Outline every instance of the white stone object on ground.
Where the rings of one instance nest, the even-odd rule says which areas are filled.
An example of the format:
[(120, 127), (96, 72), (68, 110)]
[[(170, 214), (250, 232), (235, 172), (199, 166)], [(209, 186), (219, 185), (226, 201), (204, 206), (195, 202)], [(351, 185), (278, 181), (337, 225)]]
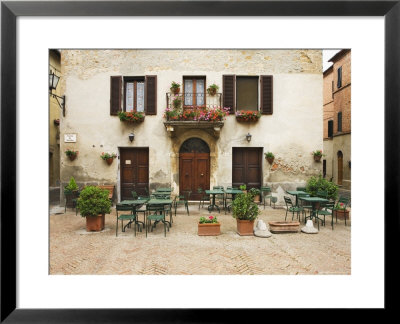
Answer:
[(267, 229), (267, 227), (263, 220), (258, 220), (256, 228), (258, 230), (262, 230), (262, 231)]
[(318, 231), (313, 225), (313, 221), (311, 220), (307, 220), (306, 225), (307, 226), (305, 226), (300, 230), (305, 233), (310, 234), (318, 233)]
[(271, 236), (272, 234), (272, 233), (268, 231), (270, 230), (260, 230), (257, 229), (254, 231), (254, 235), (258, 237), (262, 237), (266, 238)]

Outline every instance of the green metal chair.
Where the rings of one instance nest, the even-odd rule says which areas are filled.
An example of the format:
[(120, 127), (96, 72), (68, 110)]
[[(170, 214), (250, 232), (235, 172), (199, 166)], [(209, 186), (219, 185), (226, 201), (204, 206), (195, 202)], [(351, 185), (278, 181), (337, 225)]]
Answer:
[(271, 205), (271, 198), (273, 197), (271, 193), (271, 188), (266, 186), (262, 186), (264, 187), (260, 187), (262, 188), (260, 189), (263, 201), (264, 208), (265, 210), (265, 203), (267, 198), (270, 199), (270, 207)]
[[(216, 196), (215, 194), (215, 199), (220, 201), (221, 202), (222, 200), (222, 205), (224, 208), (225, 204), (225, 194), (217, 194)], [(214, 189), (219, 190), (217, 189), (221, 190), (224, 190), (224, 187), (222, 186), (213, 186), (213, 191)]]
[(333, 211), (335, 206), (335, 202), (330, 201), (326, 203), (325, 203), (323, 207), (319, 210), (317, 210), (316, 221), (317, 219), (318, 225), (318, 231), (319, 229), (319, 221), (321, 221), (322, 223), (322, 218), (321, 220), (320, 216), (324, 216), (323, 223), (324, 227), (325, 225), (325, 217), (327, 216), (331, 216), (331, 221), (332, 229), (333, 231)]
[(298, 194), (298, 201), (299, 207), (302, 207), (303, 209), (304, 223), (306, 223), (307, 215), (307, 209), (309, 212), (310, 215), (312, 211), (312, 204), (311, 204), (308, 202), (304, 201), (299, 198), (304, 197), (308, 197), (311, 195), (307, 194)]
[(192, 191), (188, 190), (181, 192), (184, 194), (182, 195), (176, 196), (175, 199), (174, 203), (175, 215), (176, 217), (176, 211), (178, 207), (178, 205), (184, 205), (184, 206), (187, 211), (188, 217), (189, 215), (189, 211), (188, 202), (190, 198)]
[[(145, 224), (146, 232), (146, 239), (149, 227), (153, 233), (153, 228), (155, 228), (157, 224), (157, 223), (162, 222), (164, 225), (164, 236), (166, 236), (166, 231), (167, 227), (169, 232), (169, 225), (167, 221), (165, 219), (165, 214), (164, 205), (156, 204), (155, 205), (147, 204), (146, 211), (147, 209), (146, 226)], [(152, 226), (152, 221), (154, 221), (153, 225)]]
[(285, 222), (287, 217), (288, 212), (291, 212), (292, 214), (292, 221), (294, 218), (294, 214), (296, 213), (297, 215), (297, 217), (300, 221), (300, 212), (303, 212), (303, 208), (298, 206), (294, 206), (290, 197), (284, 196), (284, 200), (286, 205), (286, 209)]
[(199, 211), (202, 204), (202, 207), (204, 207), (204, 202), (206, 201), (210, 201), (210, 195), (207, 195), (203, 189), (199, 187), (197, 190), (197, 193), (201, 195), (201, 197), (199, 201)]
[[(346, 197), (340, 196), (338, 200), (337, 204), (343, 204), (343, 208), (346, 209), (350, 202), (350, 199)], [(346, 215), (344, 215), (345, 221), (345, 226), (347, 226), (346, 219)], [(335, 206), (334, 211), (339, 210), (341, 210)], [(336, 224), (337, 222), (337, 213), (336, 215)]]
[[(131, 225), (132, 221), (134, 223), (134, 227), (135, 237), (136, 235), (136, 226), (138, 226), (138, 224), (136, 220), (136, 214), (135, 209), (136, 208), (131, 205), (126, 205), (118, 203), (116, 205), (116, 236), (118, 236), (118, 225), (119, 219), (121, 222), (121, 231), (124, 232), (126, 227)], [(127, 223), (124, 227), (123, 223), (124, 219), (128, 221), (128, 225)], [(120, 214), (119, 212), (130, 212), (128, 213)]]
[[(226, 193), (225, 195), (225, 199), (224, 203), (225, 215), (227, 210), (230, 211), (233, 201), (233, 194)], [(227, 186), (226, 190), (231, 189), (238, 189), (237, 187), (229, 186)]]

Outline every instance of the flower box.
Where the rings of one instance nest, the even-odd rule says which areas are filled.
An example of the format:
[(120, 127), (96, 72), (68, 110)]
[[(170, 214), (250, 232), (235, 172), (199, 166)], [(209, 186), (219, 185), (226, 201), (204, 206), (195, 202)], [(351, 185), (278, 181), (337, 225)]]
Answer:
[(298, 232), (299, 230), (300, 222), (285, 222), (271, 221), (273, 222), (269, 222), (269, 230), (273, 233), (277, 233), (294, 232)]
[(121, 122), (140, 123), (144, 121), (145, 117), (145, 115), (141, 112), (119, 112), (118, 115), (120, 119)]
[(334, 216), (341, 220), (345, 220), (343, 219), (349, 220), (349, 211), (347, 210), (335, 210), (334, 213), (335, 213)]
[(235, 114), (237, 122), (254, 122), (258, 121), (261, 116), (261, 113), (257, 111), (239, 111)]
[(201, 236), (216, 236), (221, 234), (220, 231), (220, 223), (202, 223), (204, 224), (198, 223), (198, 235)]

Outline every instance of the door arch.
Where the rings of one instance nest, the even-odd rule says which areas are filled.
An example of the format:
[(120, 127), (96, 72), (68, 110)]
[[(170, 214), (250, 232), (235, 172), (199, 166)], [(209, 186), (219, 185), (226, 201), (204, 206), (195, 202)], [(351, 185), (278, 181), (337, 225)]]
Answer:
[(199, 138), (193, 137), (183, 142), (179, 151), (179, 189), (181, 196), (183, 192), (188, 190), (192, 191), (190, 200), (200, 200), (202, 194), (198, 194), (198, 187), (204, 190), (208, 190), (210, 186), (210, 149), (206, 142)]
[(342, 185), (343, 179), (343, 153), (340, 151), (339, 150), (337, 154), (338, 160), (338, 174), (337, 183), (338, 185)]

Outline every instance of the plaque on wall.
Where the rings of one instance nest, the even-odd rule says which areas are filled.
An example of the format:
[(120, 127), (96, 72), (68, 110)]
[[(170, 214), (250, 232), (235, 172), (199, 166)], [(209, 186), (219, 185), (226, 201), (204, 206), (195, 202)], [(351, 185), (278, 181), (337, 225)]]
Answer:
[(76, 134), (64, 134), (64, 142), (69, 143), (75, 143), (76, 141)]
[(130, 165), (131, 164), (131, 160), (125, 160), (125, 164), (128, 165)]

